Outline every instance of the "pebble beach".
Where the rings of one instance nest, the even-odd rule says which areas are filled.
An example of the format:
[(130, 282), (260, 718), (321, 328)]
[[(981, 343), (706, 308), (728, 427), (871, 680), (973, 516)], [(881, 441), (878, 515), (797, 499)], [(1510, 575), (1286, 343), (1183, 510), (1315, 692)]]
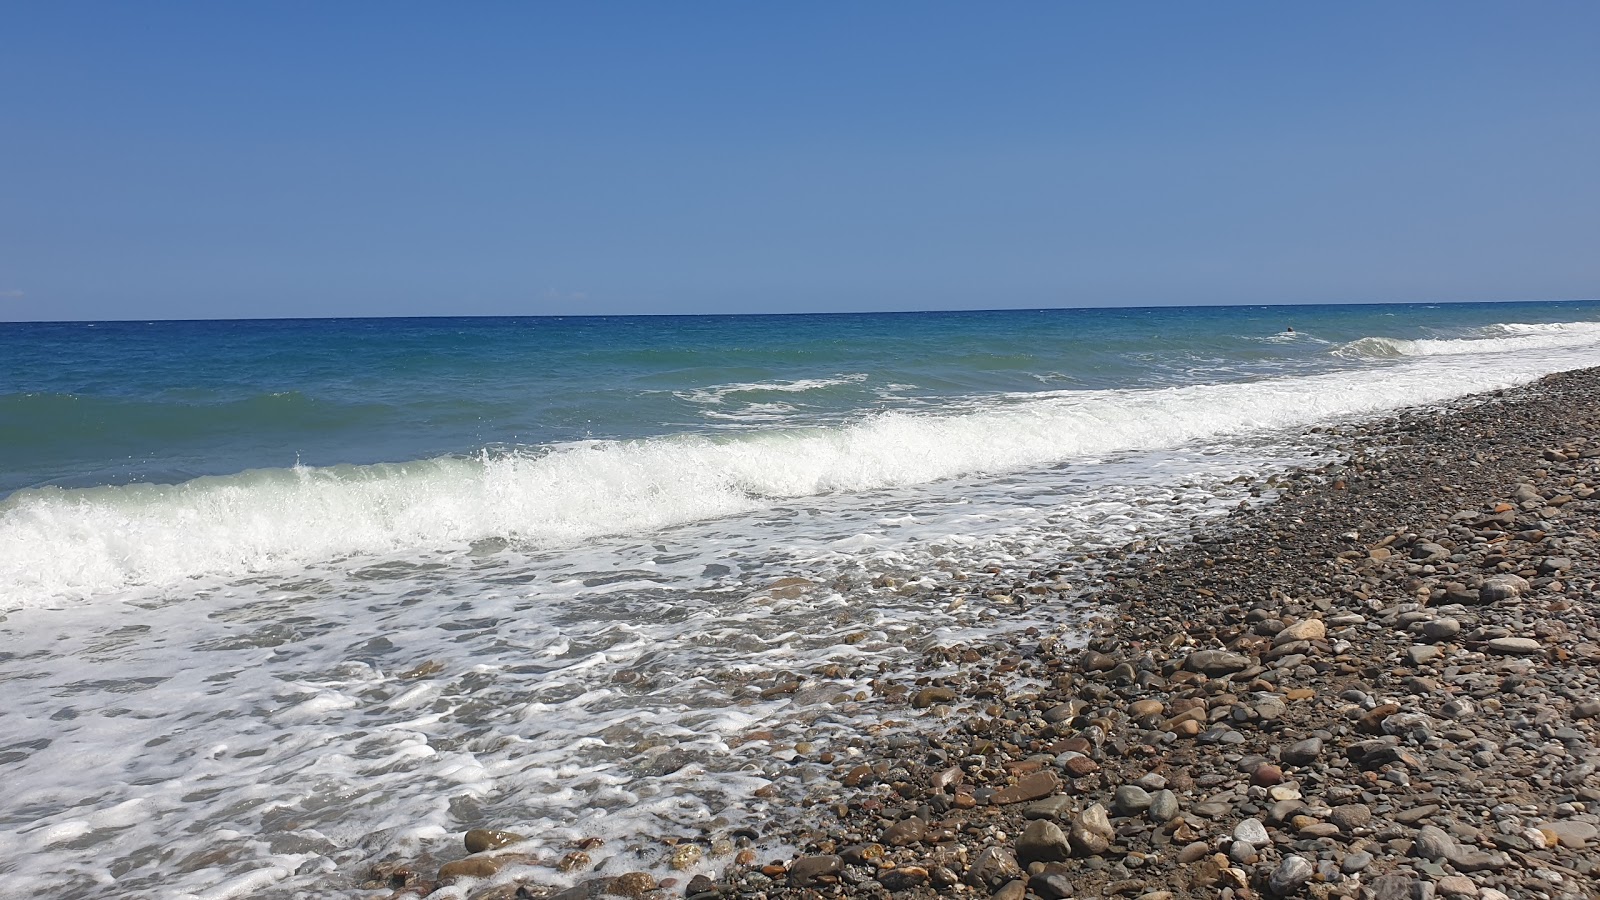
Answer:
[[(1332, 461), (1249, 487), (1255, 496), (1178, 547), (1132, 544), (1055, 571), (965, 574), (998, 609), (1061, 608), (1059, 626), (1026, 625), (986, 643), (926, 647), (920, 668), (873, 682), (874, 723), (852, 736), (793, 746), (793, 777), (764, 789), (782, 812), (753, 827), (656, 836), (653, 854), (580, 840), (557, 862), (520, 854), (517, 822), (486, 822), (466, 835), (457, 858), (391, 859), (356, 874), (373, 897), (584, 898), (611, 896), (709, 900), (860, 897), (1137, 898), (1349, 897), (1394, 900), (1594, 897), (1600, 894), (1600, 782), (1593, 778), (1600, 755), (1600, 635), (1595, 592), (1600, 579), (1600, 369), (1587, 369), (1388, 418), (1314, 428), (1337, 451)], [(531, 876), (534, 863), (569, 874), (572, 887), (550, 887)], [(617, 875), (616, 852), (639, 856), (638, 869)]]

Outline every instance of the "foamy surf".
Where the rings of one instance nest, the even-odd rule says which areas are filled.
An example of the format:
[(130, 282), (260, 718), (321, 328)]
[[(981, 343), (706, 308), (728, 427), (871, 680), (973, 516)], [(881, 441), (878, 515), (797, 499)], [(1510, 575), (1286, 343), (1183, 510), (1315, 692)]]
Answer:
[(1412, 340), (1379, 336), (1370, 336), (1346, 343), (1333, 351), (1337, 355), (1357, 359), (1393, 359), (1424, 356), (1451, 356), (1502, 353), (1518, 353), (1554, 349), (1579, 348), (1591, 345), (1600, 339), (1600, 323), (1577, 322), (1533, 325), (1510, 323), (1486, 326), (1472, 336), (1449, 339), (1426, 339)]
[[(1470, 366), (1417, 360), (1406, 366), (1151, 390), (1072, 391), (971, 400), (956, 414), (878, 413), (844, 426), (771, 430), (720, 437), (689, 434), (634, 441), (595, 442), (551, 448), (545, 452), (438, 458), (403, 464), (262, 470), (177, 484), (21, 491), (0, 505), (0, 542), (10, 550), (0, 562), (0, 592), (12, 608), (145, 586), (164, 587), (202, 576), (239, 576), (346, 557), (414, 550), (449, 550), (496, 537), (543, 549), (569, 547), (602, 535), (644, 534), (684, 523), (748, 513), (782, 500), (910, 486), (966, 476), (1011, 472), (1114, 453), (1158, 449), (1434, 401), (1513, 384), (1592, 360), (1600, 326), (1572, 326), (1536, 335), (1451, 341), (1448, 352), (1430, 346), (1421, 356), (1457, 357), (1477, 351)], [(1509, 343), (1531, 341), (1547, 353), (1537, 357), (1514, 355)]]

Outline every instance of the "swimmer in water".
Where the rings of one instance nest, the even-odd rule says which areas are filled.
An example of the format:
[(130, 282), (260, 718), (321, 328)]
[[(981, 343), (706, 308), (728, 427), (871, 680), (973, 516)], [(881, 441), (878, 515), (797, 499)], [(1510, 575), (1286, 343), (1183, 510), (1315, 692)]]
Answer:
[(1286, 326), (1286, 333), (1291, 334), (1295, 333), (1292, 326)]

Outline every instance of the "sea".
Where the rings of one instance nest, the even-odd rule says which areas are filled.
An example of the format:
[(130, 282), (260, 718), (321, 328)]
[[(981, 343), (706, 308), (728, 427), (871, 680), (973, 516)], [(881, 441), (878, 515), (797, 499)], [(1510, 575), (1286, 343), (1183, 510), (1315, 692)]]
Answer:
[[(1330, 458), (1334, 428), (1600, 363), (1600, 302), (1021, 310), (888, 314), (263, 320), (0, 324), (0, 895), (64, 898), (370, 897), (358, 886), (374, 862), (457, 858), (467, 828), (502, 828), (524, 835), (533, 867), (509, 871), (555, 886), (593, 874), (557, 864), (581, 846), (601, 873), (643, 870), (681, 878), (718, 869), (807, 791), (820, 786), (863, 734), (931, 727), (939, 716), (881, 702), (881, 686), (913, 677), (930, 649), (995, 640), (1033, 626), (1070, 634), (1095, 612), (1095, 561), (1112, 552), (1160, 553), (1241, 503), (1270, 502), (1276, 475)], [(1005, 585), (1046, 577), (1045, 594), (1011, 593)], [(469, 882), (437, 896), (467, 897)]]

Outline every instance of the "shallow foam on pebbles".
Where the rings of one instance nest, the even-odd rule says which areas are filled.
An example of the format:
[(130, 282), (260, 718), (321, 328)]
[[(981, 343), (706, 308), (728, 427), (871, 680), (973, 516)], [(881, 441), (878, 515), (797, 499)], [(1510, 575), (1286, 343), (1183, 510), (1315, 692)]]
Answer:
[(876, 727), (866, 696), (874, 678), (909, 667), (926, 646), (981, 639), (1035, 621), (1069, 621), (1078, 613), (1059, 596), (1017, 619), (1018, 602), (999, 605), (955, 573), (1018, 569), (1074, 552), (1170, 538), (1241, 500), (1245, 485), (1225, 481), (1306, 459), (1312, 448), (1264, 445), (1188, 449), (873, 495), (818, 498), (744, 519), (695, 524), (648, 536), (598, 541), (582, 553), (530, 552), (505, 544), (456, 553), (330, 562), (287, 576), (197, 582), (187, 589), (124, 594), (119, 602), (11, 612), (1, 623), (0, 678), (27, 687), (8, 703), (1, 754), (21, 790), (0, 799), (0, 855), (14, 889), (65, 898), (148, 893), (227, 896), (239, 884), (261, 897), (350, 892), (372, 862), (399, 855), (453, 859), (468, 827), (504, 827), (532, 835), (539, 879), (557, 885), (571, 879), (551, 866), (583, 838), (601, 837), (617, 871), (663, 867), (662, 835), (710, 840), (767, 815), (801, 789), (794, 746)]

